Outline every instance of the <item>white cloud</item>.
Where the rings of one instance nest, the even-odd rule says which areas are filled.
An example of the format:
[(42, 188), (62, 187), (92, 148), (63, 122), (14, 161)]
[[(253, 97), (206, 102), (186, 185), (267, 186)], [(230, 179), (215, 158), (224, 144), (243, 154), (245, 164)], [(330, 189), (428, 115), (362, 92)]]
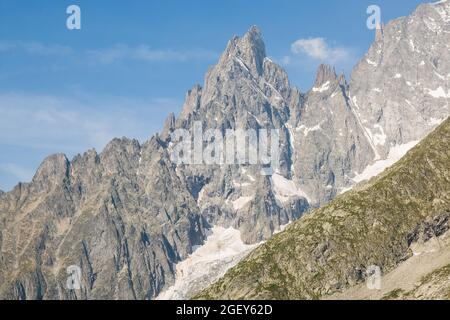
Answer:
[(289, 64), (294, 61), (294, 57), (303, 55), (318, 61), (334, 64), (348, 61), (353, 59), (353, 49), (340, 46), (333, 46), (327, 43), (326, 39), (321, 37), (316, 38), (300, 39), (294, 42), (291, 46), (291, 52), (294, 56), (288, 56), (284, 57), (282, 62), (285, 64)]

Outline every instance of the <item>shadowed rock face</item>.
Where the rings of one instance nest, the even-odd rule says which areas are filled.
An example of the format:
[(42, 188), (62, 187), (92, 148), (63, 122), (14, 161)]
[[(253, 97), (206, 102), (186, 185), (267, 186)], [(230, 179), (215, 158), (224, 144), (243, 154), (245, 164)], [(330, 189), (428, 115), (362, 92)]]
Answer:
[[(216, 65), (208, 69), (203, 87), (196, 84), (187, 94), (180, 116), (169, 115), (162, 132), (141, 145), (138, 141), (124, 138), (111, 141), (99, 155), (93, 149), (69, 161), (64, 155), (54, 155), (45, 160), (30, 184), (20, 184), (10, 192), (0, 195), (0, 297), (33, 299), (37, 298), (52, 299), (96, 298), (151, 299), (173, 282), (176, 263), (184, 259), (205, 240), (205, 230), (212, 225), (240, 229), (243, 242), (254, 243), (270, 238), (281, 226), (299, 218), (308, 209), (328, 202), (345, 187), (352, 185), (355, 172), (361, 172), (375, 159), (384, 157), (394, 143), (404, 143), (422, 137), (438, 123), (448, 112), (441, 97), (430, 97), (428, 89), (440, 86), (448, 91), (447, 82), (434, 74), (446, 75), (450, 73), (448, 54), (445, 50), (448, 6), (444, 4), (437, 6), (422, 6), (410, 18), (399, 19), (387, 25), (382, 36), (374, 43), (366, 57), (356, 67), (349, 86), (343, 75), (336, 75), (332, 67), (323, 65), (319, 67), (314, 87), (305, 94), (290, 85), (286, 72), (266, 56), (265, 46), (259, 28), (253, 27), (242, 37), (232, 37)], [(171, 132), (177, 128), (192, 129), (195, 121), (200, 121), (204, 129), (250, 129), (280, 129), (280, 168), (274, 177), (260, 175), (260, 167), (243, 165), (212, 166), (200, 165), (177, 165), (168, 157), (172, 147)], [(417, 81), (412, 94), (406, 81), (391, 86), (391, 71), (400, 68), (404, 78), (413, 68), (408, 61), (423, 61), (436, 68), (423, 68), (421, 76), (434, 82)], [(424, 34), (415, 40), (418, 50), (406, 50), (406, 30), (401, 36), (396, 27), (427, 32), (421, 25), (428, 16), (434, 18), (434, 35)], [(66, 267), (77, 264), (82, 270), (82, 291), (66, 290)], [(408, 100), (415, 112), (410, 113), (398, 99), (409, 94), (415, 97)], [(364, 62), (377, 57), (379, 70)], [(411, 124), (421, 123), (420, 130), (412, 134)], [(375, 88), (387, 91), (379, 97), (372, 93)], [(380, 144), (381, 129), (385, 135), (385, 145)], [(393, 130), (399, 122), (401, 129)], [(399, 43), (396, 37), (405, 37)]]
[[(141, 147), (137, 140), (114, 139), (100, 155), (91, 150), (69, 162), (63, 155), (51, 156), (44, 161), (30, 184), (21, 184), (3, 197), (0, 203), (1, 223), (0, 295), (4, 298), (19, 299), (53, 299), (92, 298), (149, 299), (159, 292), (166, 282), (173, 279), (173, 265), (188, 256), (194, 245), (200, 245), (204, 239), (204, 221), (201, 217), (195, 201), (183, 182), (177, 175), (160, 140), (154, 137)], [(82, 268), (82, 291), (66, 291), (66, 267), (76, 265)]]

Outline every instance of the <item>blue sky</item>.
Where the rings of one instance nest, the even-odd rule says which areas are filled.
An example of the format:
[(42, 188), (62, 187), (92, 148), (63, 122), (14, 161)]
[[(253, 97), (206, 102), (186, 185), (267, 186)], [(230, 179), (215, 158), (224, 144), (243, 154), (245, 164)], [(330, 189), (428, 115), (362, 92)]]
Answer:
[[(75, 1), (55, 0), (28, 1), (24, 0), (0, 0), (0, 190), (9, 190), (20, 181), (29, 181), (42, 160), (49, 154), (63, 151), (69, 157), (93, 147), (100, 151), (111, 138), (118, 136), (133, 137), (143, 141), (161, 129), (162, 123), (169, 112), (179, 112), (186, 92), (196, 83), (203, 84), (203, 77), (209, 65), (214, 64), (230, 38), (235, 34), (241, 35), (253, 25), (258, 25), (262, 31), (268, 55), (286, 69), (292, 83), (305, 92), (312, 84), (317, 66), (322, 62), (334, 64), (337, 71), (343, 70), (347, 74), (373, 41), (373, 32), (366, 27), (367, 7), (372, 4), (379, 5), (384, 22), (411, 13), (421, 1), (417, 0), (325, 0), (319, 1), (281, 0), (220, 0), (164, 1), (130, 0), (126, 1), (88, 0)], [(81, 7), (81, 30), (67, 30), (66, 25), (66, 9), (71, 3)], [(305, 43), (312, 43), (322, 51), (312, 51)], [(300, 43), (304, 50), (297, 50)]]

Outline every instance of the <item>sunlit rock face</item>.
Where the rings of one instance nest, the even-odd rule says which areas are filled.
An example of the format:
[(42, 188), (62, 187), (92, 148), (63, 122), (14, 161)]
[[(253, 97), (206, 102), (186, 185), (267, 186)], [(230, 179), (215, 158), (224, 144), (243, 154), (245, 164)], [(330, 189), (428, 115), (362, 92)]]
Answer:
[[(61, 154), (49, 157), (41, 165), (31, 183), (18, 185), (8, 193), (0, 193), (0, 297), (16, 299), (152, 299), (176, 284), (178, 265), (187, 260), (197, 247), (203, 245), (212, 227), (230, 229), (240, 233), (241, 251), (214, 265), (214, 274), (220, 274), (247, 253), (250, 246), (268, 239), (285, 225), (299, 218), (310, 208), (326, 203), (344, 190), (382, 170), (423, 137), (448, 115), (450, 63), (449, 50), (449, 2), (421, 5), (411, 16), (390, 21), (355, 69), (349, 82), (330, 66), (320, 65), (312, 88), (304, 94), (290, 84), (286, 72), (268, 57), (260, 29), (253, 27), (242, 37), (232, 37), (217, 64), (208, 70), (203, 86), (196, 85), (188, 92), (180, 115), (168, 115), (162, 132), (143, 143), (125, 138), (112, 140), (101, 153), (91, 150), (70, 160)], [(272, 176), (262, 175), (259, 165), (179, 165), (170, 157), (173, 146), (171, 135), (177, 128), (191, 130), (196, 122), (200, 122), (203, 129), (219, 129), (224, 135), (227, 129), (278, 129), (280, 137), (280, 164)], [(81, 290), (67, 290), (67, 268), (74, 265), (81, 269)]]

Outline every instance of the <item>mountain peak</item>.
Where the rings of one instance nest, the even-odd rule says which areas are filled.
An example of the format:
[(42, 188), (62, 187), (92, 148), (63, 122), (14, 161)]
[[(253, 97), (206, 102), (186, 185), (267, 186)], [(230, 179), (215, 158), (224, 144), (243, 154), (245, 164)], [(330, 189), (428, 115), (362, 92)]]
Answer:
[(384, 31), (384, 25), (382, 22), (381, 24), (377, 24), (376, 28), (375, 37), (375, 41), (379, 41), (383, 39)]
[(315, 83), (313, 87), (319, 87), (326, 83), (327, 81), (334, 82), (337, 80), (337, 75), (335, 71), (334, 67), (324, 64), (320, 64), (317, 70)]
[(49, 188), (56, 184), (68, 175), (70, 163), (65, 154), (59, 153), (60, 154), (55, 154), (48, 157), (42, 162), (35, 175), (33, 178), (33, 183), (39, 183)]
[(163, 130), (161, 134), (162, 139), (164, 140), (168, 138), (170, 134), (175, 128), (176, 121), (175, 114), (172, 112), (171, 112), (166, 119), (163, 128)]
[(251, 26), (249, 30), (248, 30), (244, 36), (244, 38), (247, 37), (252, 40), (256, 40), (256, 41), (260, 40), (262, 41), (261, 31), (259, 27), (255, 25), (254, 25), (252, 26)]
[(264, 58), (266, 57), (266, 53), (264, 41), (263, 41), (260, 29), (256, 26), (252, 26), (243, 37), (234, 36), (229, 42), (226, 50), (224, 54), (226, 59), (235, 58), (239, 59), (253, 72), (259, 75), (262, 74)]

